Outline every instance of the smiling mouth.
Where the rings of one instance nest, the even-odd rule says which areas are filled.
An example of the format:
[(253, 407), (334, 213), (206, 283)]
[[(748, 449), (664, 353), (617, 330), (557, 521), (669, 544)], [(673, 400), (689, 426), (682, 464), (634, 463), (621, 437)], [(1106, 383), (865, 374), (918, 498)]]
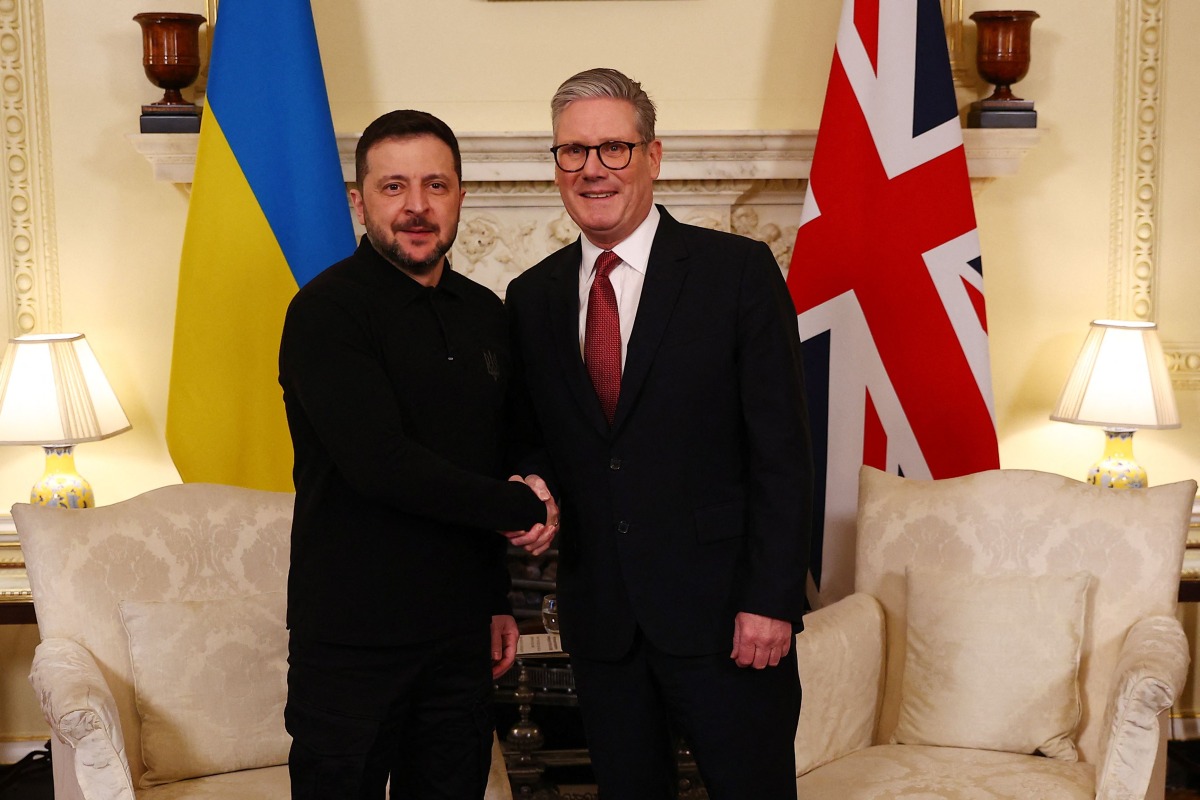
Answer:
[(604, 199), (615, 196), (617, 192), (589, 192), (587, 193), (582, 193), (582, 196), (587, 199)]

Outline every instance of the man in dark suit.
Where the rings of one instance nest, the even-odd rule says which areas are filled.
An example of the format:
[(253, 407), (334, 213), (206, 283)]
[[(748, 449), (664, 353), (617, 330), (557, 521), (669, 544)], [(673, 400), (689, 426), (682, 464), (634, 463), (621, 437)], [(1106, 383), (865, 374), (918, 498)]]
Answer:
[(564, 648), (570, 652), (595, 773), (603, 796), (612, 800), (673, 797), (673, 730), (686, 737), (713, 800), (773, 800), (796, 797), (793, 746), (801, 695), (792, 641), (801, 624), (807, 564), (812, 469), (795, 310), (768, 246), (753, 240), (679, 223), (652, 201), (663, 150), (654, 133), (655, 108), (639, 84), (613, 69), (583, 71), (563, 84), (552, 101), (555, 178), (566, 209), (584, 235), (511, 282), (507, 295), (514, 346), (514, 381), (521, 386), (514, 415), (524, 467), (552, 479), (563, 514), (557, 591)]

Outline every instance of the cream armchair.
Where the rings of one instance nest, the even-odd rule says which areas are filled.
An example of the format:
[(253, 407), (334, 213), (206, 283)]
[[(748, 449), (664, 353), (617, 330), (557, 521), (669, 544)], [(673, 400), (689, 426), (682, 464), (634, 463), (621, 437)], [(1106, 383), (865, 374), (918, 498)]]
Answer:
[(796, 740), (798, 796), (807, 800), (882, 800), (892, 798), (959, 800), (1113, 800), (1163, 796), (1166, 711), (1183, 685), (1189, 661), (1188, 644), (1174, 614), (1184, 546), (1196, 484), (1194, 480), (1129, 492), (1101, 489), (1055, 475), (1021, 470), (994, 471), (943, 481), (907, 480), (864, 467), (860, 477), (855, 595), (810, 614), (796, 641), (805, 696)]
[[(27, 564), (41, 638), (30, 677), (53, 732), (54, 793), (57, 800), (170, 800), (198, 798), (229, 800), (283, 800), (290, 796), (286, 759), (290, 743), (281, 721), (286, 692), (287, 635), (284, 618), (293, 495), (203, 484), (186, 484), (157, 489), (119, 504), (86, 510), (60, 510), (17, 504), (12, 511)], [(502, 760), (496, 744), (487, 798), (512, 798)]]

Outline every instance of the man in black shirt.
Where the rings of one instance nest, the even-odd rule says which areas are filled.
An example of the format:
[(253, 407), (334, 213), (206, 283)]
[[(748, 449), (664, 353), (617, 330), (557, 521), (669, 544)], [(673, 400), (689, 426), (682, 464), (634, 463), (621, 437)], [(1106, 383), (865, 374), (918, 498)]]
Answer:
[(298, 292), (287, 311), (280, 352), (280, 378), (294, 448), (296, 497), (289, 580), (289, 695), (284, 717), (293, 742), (289, 763), (293, 798), (381, 798), (390, 775), (392, 797), (482, 798), (490, 760), (493, 725), (490, 703), (491, 681), (513, 663), (517, 631), (507, 602), (506, 539), (538, 554), (548, 548), (557, 526), (557, 507), (539, 478), (502, 480), (501, 423), (510, 365), (504, 309), (493, 292), (452, 271), (446, 256), (454, 240), (463, 197), (460, 154), (454, 133), (438, 118), (418, 111), (395, 111), (371, 123), (358, 143), (353, 207), (367, 232), (354, 255), (326, 269)]

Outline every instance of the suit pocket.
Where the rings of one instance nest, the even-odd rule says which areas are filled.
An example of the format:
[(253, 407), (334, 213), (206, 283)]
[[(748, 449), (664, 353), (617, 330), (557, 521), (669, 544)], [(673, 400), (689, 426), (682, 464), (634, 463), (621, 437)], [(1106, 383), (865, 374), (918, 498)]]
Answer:
[(697, 539), (701, 544), (745, 537), (745, 515), (744, 500), (737, 500), (699, 509), (695, 513)]

